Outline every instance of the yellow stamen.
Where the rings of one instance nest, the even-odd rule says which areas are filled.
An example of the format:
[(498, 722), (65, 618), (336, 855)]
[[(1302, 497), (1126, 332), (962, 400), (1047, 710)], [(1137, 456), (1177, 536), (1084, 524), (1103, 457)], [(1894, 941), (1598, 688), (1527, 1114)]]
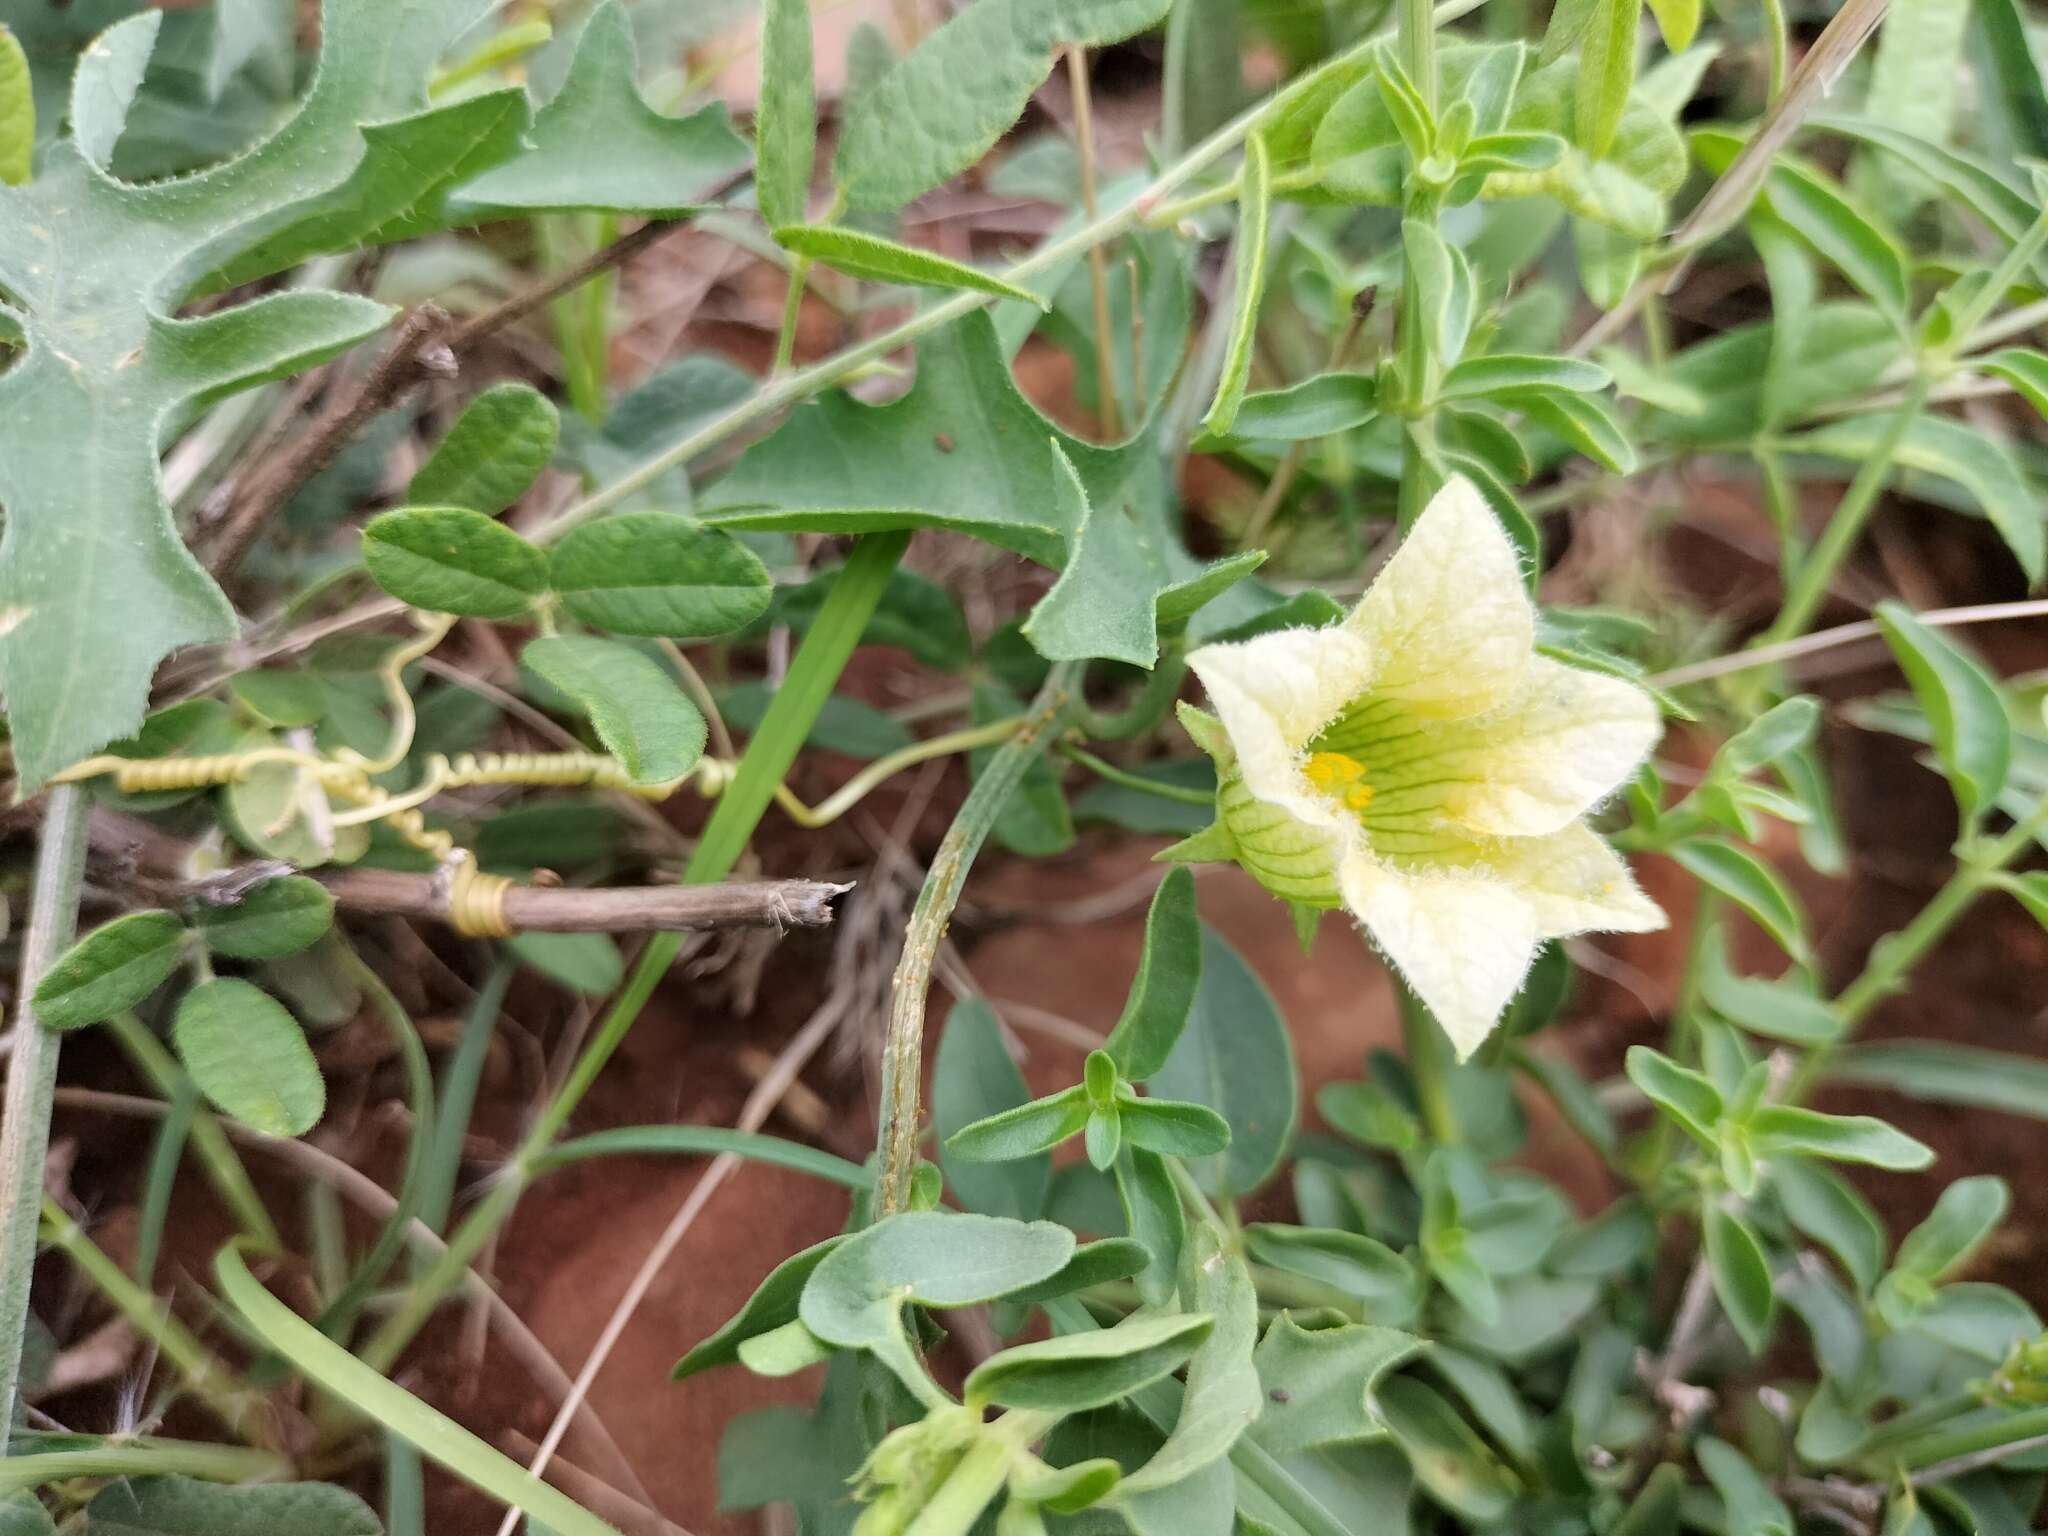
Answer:
[(1304, 775), (1315, 788), (1340, 800), (1343, 805), (1355, 812), (1364, 812), (1373, 800), (1373, 787), (1365, 781), (1366, 766), (1347, 754), (1328, 752), (1315, 752), (1310, 755), (1304, 767)]

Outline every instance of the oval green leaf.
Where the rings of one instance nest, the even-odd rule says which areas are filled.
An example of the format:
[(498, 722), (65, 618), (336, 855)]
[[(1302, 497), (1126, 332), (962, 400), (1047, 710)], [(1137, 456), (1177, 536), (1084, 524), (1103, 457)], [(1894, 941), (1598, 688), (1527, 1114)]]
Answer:
[(1061, 1336), (1004, 1350), (972, 1371), (964, 1387), (967, 1404), (978, 1408), (993, 1404), (1013, 1408), (1070, 1413), (1106, 1406), (1179, 1369), (1211, 1331), (1214, 1319), (1205, 1314), (1178, 1314), (1166, 1316), (1133, 1317), (1110, 1329)]
[(551, 583), (572, 615), (593, 627), (623, 634), (691, 640), (725, 634), (750, 624), (768, 609), (774, 587), (762, 561), (728, 532), (704, 528), (688, 518), (661, 512), (629, 512), (609, 517), (574, 530), (553, 549), (549, 562)]
[(480, 512), (462, 507), (407, 507), (378, 515), (363, 530), (363, 554), (370, 575), (385, 592), (418, 609), (486, 619), (511, 619), (524, 615), (548, 588), (546, 555), (511, 529)]
[(706, 741), (706, 725), (700, 713), (656, 662), (624, 645), (588, 636), (556, 635), (534, 639), (522, 653), (522, 663), (584, 708), (602, 744), (624, 765), (633, 783), (662, 785), (679, 779), (697, 763)]
[(298, 874), (269, 880), (248, 891), (233, 904), (202, 904), (195, 914), (198, 928), (209, 948), (218, 953), (241, 959), (270, 959), (298, 952), (316, 942), (332, 925), (334, 902), (328, 891), (316, 881)]
[(194, 988), (180, 1003), (172, 1030), (178, 1054), (201, 1091), (221, 1111), (271, 1135), (300, 1136), (317, 1124), (325, 1105), (324, 1081), (301, 1027), (280, 1004), (248, 981), (220, 977)]
[(155, 909), (128, 914), (94, 930), (67, 950), (43, 977), (32, 998), (36, 1019), (44, 1028), (63, 1031), (93, 1024), (141, 1002), (177, 968), (186, 929), (172, 913)]

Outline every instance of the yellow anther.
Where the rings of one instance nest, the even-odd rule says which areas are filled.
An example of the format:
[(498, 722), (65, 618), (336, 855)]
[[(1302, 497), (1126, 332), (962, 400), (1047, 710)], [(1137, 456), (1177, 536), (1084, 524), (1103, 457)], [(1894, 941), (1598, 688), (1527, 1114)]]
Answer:
[(1362, 812), (1368, 808), (1373, 800), (1374, 792), (1371, 784), (1359, 783), (1348, 789), (1343, 796), (1344, 804), (1352, 810)]
[(1315, 752), (1310, 755), (1303, 772), (1311, 784), (1328, 793), (1344, 787), (1357, 784), (1365, 775), (1365, 766), (1346, 754), (1330, 752)]

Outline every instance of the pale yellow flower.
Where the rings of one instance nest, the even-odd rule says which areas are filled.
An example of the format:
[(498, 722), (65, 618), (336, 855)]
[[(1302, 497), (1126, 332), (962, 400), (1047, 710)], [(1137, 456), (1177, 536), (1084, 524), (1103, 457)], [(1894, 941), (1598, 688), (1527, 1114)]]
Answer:
[(1540, 942), (1590, 930), (1645, 931), (1664, 926), (1664, 913), (1640, 892), (1623, 860), (1580, 819), (1632, 775), (1661, 732), (1657, 705), (1640, 687), (1537, 654), (1536, 618), (1513, 547), (1476, 489), (1455, 478), (1432, 500), (1352, 614), (1332, 628), (1286, 630), (1195, 650), (1189, 658), (1216, 716), (1182, 706), (1190, 733), (1218, 763), (1218, 822), (1165, 856), (1236, 861), (1274, 893), (1307, 908), (1345, 908), (1362, 924), (1466, 1057), (1486, 1038), (1520, 985)]

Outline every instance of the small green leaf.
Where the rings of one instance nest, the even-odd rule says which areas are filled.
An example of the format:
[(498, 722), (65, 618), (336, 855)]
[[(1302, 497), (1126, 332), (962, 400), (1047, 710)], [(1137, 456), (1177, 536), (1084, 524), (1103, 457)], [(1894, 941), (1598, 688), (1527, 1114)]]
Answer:
[(175, 914), (153, 909), (127, 914), (92, 931), (66, 951), (42, 978), (31, 1001), (38, 1024), (61, 1032), (93, 1024), (140, 1003), (178, 968), (186, 930)]
[(1493, 398), (1522, 411), (1533, 421), (1616, 474), (1632, 474), (1636, 466), (1636, 455), (1621, 425), (1604, 401), (1589, 395), (1547, 388), (1497, 391)]
[(682, 1380), (705, 1370), (737, 1361), (741, 1343), (797, 1320), (800, 1297), (809, 1278), (828, 1253), (847, 1239), (842, 1235), (826, 1239), (783, 1260), (761, 1282), (737, 1314), (683, 1356), (671, 1371), (672, 1380)]
[(1819, 702), (1809, 696), (1797, 696), (1774, 705), (1725, 742), (1717, 755), (1717, 764), (1724, 764), (1735, 773), (1752, 772), (1804, 747), (1817, 733), (1821, 715)]
[(1408, 1262), (1386, 1245), (1358, 1233), (1255, 1222), (1244, 1229), (1247, 1252), (1257, 1261), (1321, 1282), (1361, 1302), (1370, 1320), (1397, 1326), (1413, 1316), (1421, 1300), (1419, 1278)]
[(1933, 1163), (1933, 1149), (1871, 1116), (1836, 1116), (1794, 1106), (1766, 1104), (1749, 1117), (1748, 1126), (1761, 1153), (1790, 1152), (1896, 1170), (1917, 1170)]
[(297, 1137), (317, 1124), (325, 1104), (324, 1081), (301, 1027), (281, 1005), (251, 983), (235, 978), (219, 978), (197, 985), (180, 1003), (172, 1030), (178, 1054), (200, 1090), (220, 1111), (272, 1135)]
[(1832, 1250), (1862, 1294), (1868, 1295), (1883, 1267), (1887, 1235), (1875, 1211), (1853, 1186), (1830, 1169), (1798, 1158), (1773, 1159), (1770, 1172), (1771, 1182), (1792, 1225)]
[(1638, 31), (1643, 0), (1594, 0), (1581, 42), (1581, 67), (1576, 90), (1575, 142), (1597, 159), (1606, 157), (1613, 146), (1635, 79)]
[(975, 1121), (948, 1136), (944, 1150), (952, 1157), (969, 1163), (994, 1163), (1038, 1156), (1084, 1129), (1091, 1111), (1084, 1090), (1078, 1086)]
[(331, 928), (334, 906), (333, 897), (316, 881), (298, 874), (269, 880), (248, 891), (232, 904), (202, 904), (195, 914), (198, 928), (209, 948), (218, 953), (241, 959), (270, 959), (304, 950)]
[(1437, 1500), (1476, 1525), (1491, 1526), (1509, 1514), (1522, 1490), (1519, 1480), (1442, 1395), (1412, 1375), (1396, 1374), (1381, 1377), (1371, 1400), (1378, 1417), (1407, 1456), (1417, 1481)]
[(1972, 361), (1971, 367), (2004, 379), (2044, 418), (2048, 418), (2048, 355), (2031, 349), (2010, 348)]
[(1902, 1240), (1893, 1263), (1895, 1271), (1907, 1273), (1931, 1283), (1940, 1281), (1966, 1262), (2004, 1219), (2011, 1201), (2005, 1180), (1988, 1174), (1961, 1178), (1944, 1189), (1928, 1217)]
[(583, 622), (613, 633), (686, 639), (708, 638), (743, 628), (767, 611), (774, 589), (762, 560), (729, 533), (704, 527), (687, 518), (656, 511), (618, 513), (572, 531), (549, 553), (550, 582), (569, 611)]
[(760, 83), (755, 121), (756, 156), (755, 177), (757, 207), (770, 228), (802, 223), (807, 210), (815, 156), (816, 122), (812, 24), (808, 0), (764, 0), (760, 30)]
[(1802, 1045), (1824, 1044), (1839, 1038), (1845, 1029), (1842, 1021), (1826, 1001), (1790, 978), (1771, 980), (1734, 976), (1728, 969), (1720, 945), (1709, 949), (1698, 978), (1704, 1003), (1722, 1018), (1754, 1034)]
[(1127, 1081), (1144, 1082), (1164, 1066), (1186, 1026), (1201, 980), (1202, 943), (1191, 872), (1183, 867), (1170, 872), (1155, 893), (1149, 909), (1138, 969), (1120, 1020), (1103, 1045)]
[(939, 1162), (954, 1197), (971, 1211), (1028, 1220), (1044, 1214), (1052, 1177), (1051, 1159), (1042, 1154), (980, 1160), (963, 1154), (950, 1143), (964, 1128), (989, 1116), (1027, 1106), (1029, 1090), (1004, 1041), (1000, 1022), (985, 1000), (969, 997), (957, 1002), (945, 1021), (932, 1074), (931, 1097), (933, 1125), (939, 1144)]
[(968, 1376), (964, 1391), (966, 1403), (975, 1408), (991, 1405), (1068, 1414), (1108, 1405), (1179, 1369), (1212, 1330), (1214, 1320), (1206, 1313), (1129, 1318), (1112, 1328), (1061, 1336), (1004, 1350), (985, 1361)]
[(828, 1360), (833, 1352), (807, 1329), (801, 1321), (793, 1320), (776, 1328), (741, 1340), (737, 1346), (739, 1361), (754, 1375), (769, 1378), (786, 1377)]
[(873, 1351), (915, 1392), (928, 1380), (903, 1331), (902, 1310), (904, 1303), (953, 1308), (987, 1301), (1048, 1279), (1066, 1264), (1076, 1247), (1071, 1232), (1050, 1222), (1025, 1223), (996, 1217), (931, 1211), (896, 1214), (847, 1238), (820, 1262), (803, 1289), (798, 1315), (809, 1329), (828, 1344)]
[(84, 1514), (93, 1536), (382, 1536), (384, 1528), (373, 1511), (356, 1495), (331, 1483), (225, 1485), (177, 1475), (119, 1479), (95, 1492)]
[(1485, 175), (1497, 172), (1511, 174), (1537, 174), (1550, 170), (1561, 162), (1569, 147), (1564, 139), (1552, 133), (1514, 130), (1478, 135), (1472, 139), (1459, 159), (1460, 175)]
[(1701, 0), (1647, 0), (1648, 6), (1656, 20), (1667, 50), (1673, 54), (1679, 54), (1690, 48), (1698, 30), (1702, 11)]
[(107, 170), (157, 43), (162, 15), (152, 10), (128, 17), (103, 31), (80, 56), (72, 81), (71, 118), (73, 142), (90, 163), (102, 171)]
[(1147, 1249), (1149, 1262), (1136, 1278), (1140, 1293), (1148, 1302), (1163, 1303), (1175, 1288), (1186, 1231), (1186, 1219), (1180, 1195), (1163, 1160), (1155, 1153), (1124, 1147), (1115, 1164), (1115, 1184), (1129, 1235)]
[(1698, 837), (1685, 840), (1671, 849), (1672, 857), (1691, 874), (1739, 906), (1791, 956), (1803, 959), (1808, 949), (1804, 918), (1795, 896), (1774, 868), (1725, 839)]
[(1007, 1293), (1003, 1299), (1005, 1305), (1021, 1306), (1053, 1299), (1095, 1286), (1133, 1277), (1145, 1269), (1149, 1256), (1143, 1244), (1128, 1238), (1109, 1238), (1077, 1246), (1072, 1256), (1059, 1272), (1042, 1282)]
[(2048, 1120), (2048, 1064), (2029, 1056), (1932, 1041), (1895, 1041), (1850, 1045), (1831, 1055), (1826, 1074), (1829, 1081), (1881, 1088), (1924, 1101), (1993, 1109)]
[[(1432, 342), (1433, 356), (1447, 361), (1461, 356), (1469, 334), (1473, 309), (1473, 290), (1470, 274), (1461, 252), (1447, 244), (1434, 222), (1410, 217), (1402, 222), (1403, 249), (1412, 279), (1419, 324), (1425, 327)], [(1424, 380), (1407, 381), (1411, 389), (1424, 388)]]
[(1202, 423), (1204, 433), (1213, 437), (1230, 433), (1248, 385), (1266, 272), (1271, 200), (1271, 162), (1264, 139), (1255, 132), (1248, 140), (1239, 201), (1239, 223), (1233, 247), (1235, 276), (1231, 329), (1216, 395)]
[(236, 700), (270, 726), (282, 729), (313, 725), (328, 711), (328, 698), (319, 675), (300, 669), (264, 669), (241, 673), (231, 680), (229, 687)]
[(1190, 1165), (1190, 1171), (1209, 1192), (1235, 1197), (1250, 1193), (1276, 1171), (1292, 1137), (1300, 1083), (1286, 1024), (1269, 991), (1237, 952), (1214, 929), (1202, 928), (1200, 980), (1188, 1022), (1163, 1066), (1149, 1078), (1151, 1090), (1167, 1097), (1206, 1106), (1218, 1112), (1230, 1128), (1230, 1146), (1220, 1157)]
[(1053, 461), (1051, 496), (1058, 508), (1058, 522), (1076, 528), (1064, 571), (1023, 621), (1022, 634), (1046, 658), (1101, 657), (1149, 669), (1159, 658), (1155, 613), (1128, 601), (1128, 593), (1142, 587), (1146, 577), (1146, 554), (1127, 515), (1115, 507), (1095, 508), (1069, 456), (1055, 438), (1050, 444)]
[(1893, 240), (1825, 176), (1782, 156), (1767, 180), (1764, 194), (1770, 210), (1798, 233), (1897, 324), (1903, 326), (1912, 299), (1905, 257)]
[(1382, 1428), (1366, 1405), (1377, 1381), (1427, 1348), (1423, 1339), (1397, 1329), (1357, 1324), (1314, 1330), (1304, 1329), (1284, 1311), (1269, 1326), (1253, 1357), (1268, 1401), (1250, 1432), (1251, 1439), (1275, 1457), (1373, 1438)]
[(1135, 1147), (1177, 1158), (1209, 1157), (1223, 1152), (1230, 1140), (1230, 1128), (1221, 1116), (1207, 1106), (1140, 1097), (1120, 1104), (1117, 1111), (1123, 1139)]
[(794, 224), (774, 229), (775, 240), (792, 253), (856, 278), (885, 283), (982, 292), (1030, 303), (1042, 310), (1051, 308), (1049, 300), (972, 266), (858, 230), (835, 226)]
[(606, 997), (617, 990), (625, 976), (624, 961), (616, 941), (605, 933), (561, 933), (536, 931), (517, 934), (505, 940), (508, 950), (523, 963), (572, 992), (588, 997)]
[(1761, 1355), (1774, 1314), (1775, 1302), (1770, 1266), (1757, 1236), (1748, 1224), (1719, 1204), (1710, 1202), (1703, 1213), (1706, 1252), (1715, 1291), (1729, 1318), (1753, 1355)]
[(413, 476), (406, 497), (413, 505), (459, 507), (495, 516), (523, 494), (553, 458), (559, 434), (559, 415), (554, 405), (528, 383), (508, 382), (492, 386), (470, 402), (424, 465)]
[(1214, 1325), (1189, 1362), (1178, 1415), (1165, 1443), (1141, 1466), (1126, 1477), (1123, 1487), (1128, 1496), (1184, 1487), (1200, 1472), (1222, 1460), (1259, 1415), (1265, 1401), (1253, 1356), (1259, 1329), (1258, 1295), (1243, 1255), (1225, 1250), (1218, 1229), (1206, 1223), (1191, 1229), (1181, 1263), (1180, 1302), (1197, 1316), (1213, 1317)]
[(633, 783), (662, 784), (680, 779), (700, 758), (707, 734), (704, 718), (656, 663), (627, 646), (586, 636), (555, 635), (534, 639), (523, 652), (521, 662), (584, 708), (604, 747), (624, 764)]
[(1229, 432), (1238, 439), (1289, 442), (1338, 434), (1361, 425), (1376, 415), (1376, 383), (1372, 374), (1332, 372), (1320, 374), (1284, 389), (1248, 394), (1243, 398)]
[(379, 514), (363, 530), (363, 553), (370, 575), (384, 591), (418, 609), (486, 619), (514, 619), (526, 614), (549, 586), (545, 554), (511, 529), (480, 512), (460, 507), (412, 507)]
[(1707, 1077), (1681, 1065), (1649, 1046), (1630, 1046), (1624, 1067), (1629, 1078), (1655, 1104), (1697, 1140), (1711, 1147), (1724, 1106), (1721, 1094)]
[(1328, 1083), (1316, 1093), (1315, 1104), (1323, 1119), (1336, 1131), (1364, 1145), (1403, 1153), (1421, 1146), (1423, 1135), (1420, 1121), (1397, 1095), (1374, 1081)]
[(30, 70), (25, 53), (11, 30), (0, 24), (0, 184), (23, 185), (30, 179), (36, 134), (36, 111)]
[(1954, 643), (1895, 602), (1885, 602), (1876, 609), (1875, 618), (1932, 726), (1936, 755), (1951, 784), (1964, 822), (1972, 823), (1994, 804), (2006, 778), (2012, 754), (2011, 726), (1996, 682)]
[(1455, 365), (1445, 376), (1438, 397), (1445, 400), (1491, 396), (1505, 390), (1537, 389), (1578, 393), (1601, 391), (1614, 381), (1611, 372), (1603, 366), (1575, 358), (1541, 355), (1495, 354), (1468, 359)]

